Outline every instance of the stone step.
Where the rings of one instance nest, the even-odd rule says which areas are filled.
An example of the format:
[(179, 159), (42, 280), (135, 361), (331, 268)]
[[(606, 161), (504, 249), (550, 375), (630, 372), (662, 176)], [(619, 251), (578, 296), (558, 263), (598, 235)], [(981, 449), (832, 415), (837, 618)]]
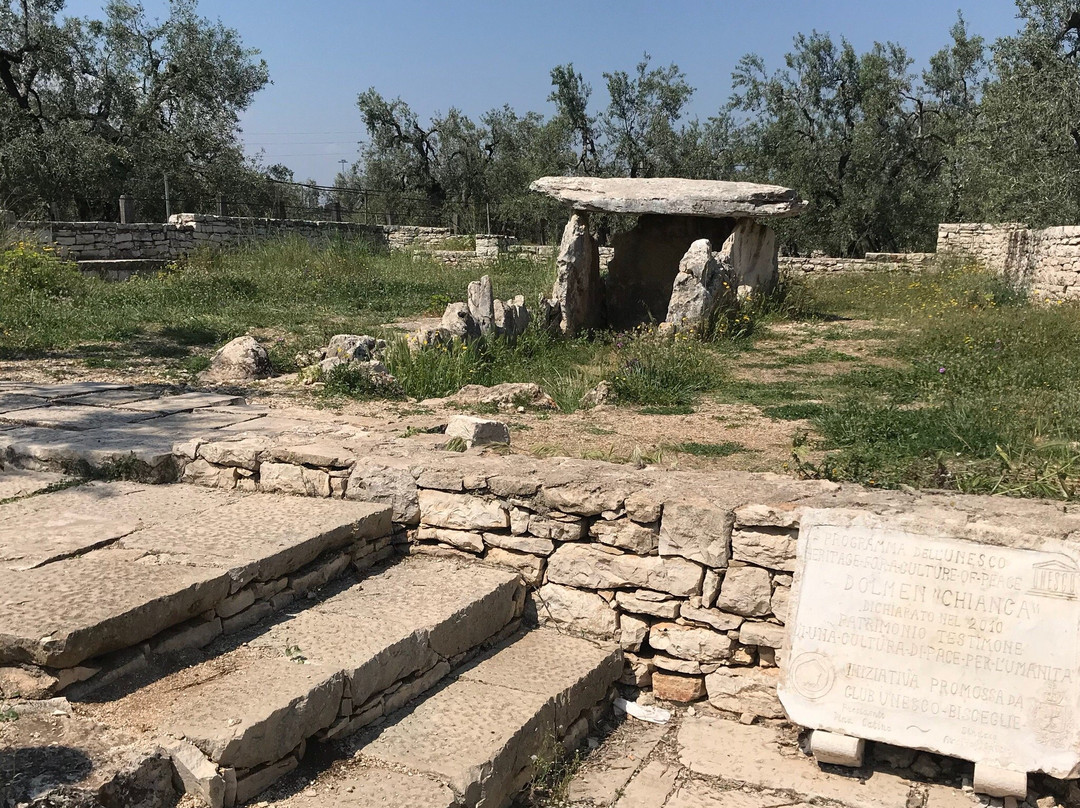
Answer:
[[(187, 789), (213, 807), (245, 803), (298, 765), (311, 740), (339, 740), (393, 712), (428, 690), (488, 642), (496, 642), (516, 630), (524, 602), (524, 587), (516, 573), (452, 559), (410, 557), (316, 602), (298, 601), (291, 612), (260, 625), (246, 643), (212, 655), (204, 661), (163, 676), (111, 702), (80, 704), (79, 714), (106, 725), (140, 731), (148, 747), (159, 743), (170, 752)], [(576, 700), (560, 716), (578, 708)]]
[(433, 693), (345, 743), (341, 751), (349, 759), (323, 772), (312, 782), (286, 782), (276, 790), (268, 804), (280, 808), (379, 808), (390, 805), (423, 806), (433, 808), (502, 808), (528, 783), (538, 766), (582, 742), (590, 726), (606, 708), (610, 691), (622, 671), (622, 653), (613, 647), (538, 628), (521, 635), (469, 664)]
[(385, 505), (206, 490), (184, 485), (152, 486), (127, 483), (93, 483), (0, 504), (0, 697), (46, 697), (84, 680), (89, 684), (126, 675), (145, 664), (149, 656), (205, 645), (221, 634), (240, 631), (353, 566), (363, 568), (392, 551), (390, 513)]

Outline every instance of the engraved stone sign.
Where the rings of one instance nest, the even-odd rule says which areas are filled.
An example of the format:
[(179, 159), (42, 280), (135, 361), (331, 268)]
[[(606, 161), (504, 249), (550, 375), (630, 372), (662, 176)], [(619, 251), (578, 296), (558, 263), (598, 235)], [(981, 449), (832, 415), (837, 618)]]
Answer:
[(953, 756), (1020, 772), (1039, 771), (1065, 778), (1080, 775), (1080, 548), (1063, 542), (1037, 543), (1040, 549), (1016, 548), (895, 529), (879, 517), (841, 518), (827, 510), (804, 514), (800, 532), (785, 669), (778, 694), (790, 718), (801, 725)]

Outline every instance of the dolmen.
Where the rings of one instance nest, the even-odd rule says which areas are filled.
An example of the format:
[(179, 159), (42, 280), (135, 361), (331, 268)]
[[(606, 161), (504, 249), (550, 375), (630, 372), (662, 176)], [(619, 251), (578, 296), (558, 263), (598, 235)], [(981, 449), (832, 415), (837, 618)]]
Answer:
[[(606, 327), (624, 329), (647, 323), (665, 323), (673, 330), (697, 330), (706, 327), (715, 308), (724, 297), (768, 292), (778, 281), (778, 247), (775, 231), (761, 220), (798, 215), (807, 204), (794, 189), (762, 184), (670, 178), (551, 177), (539, 178), (530, 187), (573, 208), (562, 237), (557, 259), (558, 275), (544, 316), (561, 332), (568, 335)], [(612, 237), (613, 256), (602, 279), (598, 241), (590, 230), (589, 217), (594, 212), (638, 215), (636, 226)]]

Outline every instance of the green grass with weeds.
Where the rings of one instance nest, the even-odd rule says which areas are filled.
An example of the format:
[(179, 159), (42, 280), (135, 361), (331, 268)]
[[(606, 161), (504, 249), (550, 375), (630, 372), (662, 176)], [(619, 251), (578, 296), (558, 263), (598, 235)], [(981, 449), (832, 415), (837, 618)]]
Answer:
[(664, 447), (679, 454), (689, 454), (700, 457), (719, 458), (726, 457), (749, 450), (743, 444), (733, 441), (724, 441), (726, 442), (712, 443), (688, 442), (668, 445)]

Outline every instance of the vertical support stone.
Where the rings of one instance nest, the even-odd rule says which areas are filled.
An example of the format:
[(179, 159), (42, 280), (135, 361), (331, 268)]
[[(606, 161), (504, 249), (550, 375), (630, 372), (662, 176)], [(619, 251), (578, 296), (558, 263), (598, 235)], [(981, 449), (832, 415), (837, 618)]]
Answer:
[(700, 333), (707, 329), (715, 307), (723, 297), (725, 281), (730, 285), (732, 278), (727, 268), (716, 260), (708, 239), (700, 239), (693, 242), (681, 261), (672, 289), (665, 324), (674, 331), (695, 331)]
[(135, 223), (135, 211), (134, 200), (126, 194), (122, 194), (119, 199), (119, 215), (121, 224), (131, 224)]
[(495, 315), (493, 289), (490, 276), (484, 274), (479, 281), (469, 282), (467, 297), (468, 312), (480, 328), (481, 333), (487, 334), (493, 327)]
[(814, 730), (811, 735), (810, 749), (817, 762), (854, 768), (862, 767), (865, 750), (865, 740), (842, 734), (818, 730)]
[(1027, 773), (1004, 769), (982, 763), (976, 762), (973, 777), (973, 788), (975, 792), (998, 798), (1013, 797), (1024, 799), (1027, 795), (1028, 777)]
[(552, 294), (552, 303), (558, 306), (560, 314), (559, 329), (564, 335), (572, 335), (600, 325), (600, 304), (601, 298), (598, 245), (590, 234), (588, 212), (574, 211), (564, 231), (557, 258), (557, 275)]
[(739, 220), (732, 235), (725, 241), (719, 255), (720, 260), (732, 267), (741, 297), (747, 292), (766, 293), (774, 289), (779, 279), (778, 264), (778, 248), (775, 230), (752, 219), (744, 218)]
[(221, 218), (227, 216), (227, 209), (224, 195), (221, 193), (217, 193), (217, 206), (218, 214)]

